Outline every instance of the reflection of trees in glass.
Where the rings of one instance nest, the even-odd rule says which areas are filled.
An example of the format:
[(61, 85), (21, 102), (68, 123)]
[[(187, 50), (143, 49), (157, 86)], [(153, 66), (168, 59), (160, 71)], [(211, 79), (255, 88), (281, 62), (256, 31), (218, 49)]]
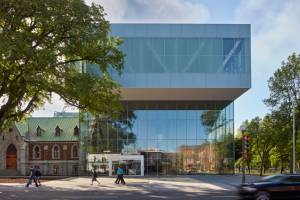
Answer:
[(136, 117), (132, 111), (128, 111), (130, 112), (125, 113), (118, 119), (112, 119), (99, 116), (95, 116), (95, 117), (91, 125), (91, 134), (87, 140), (86, 151), (89, 153), (103, 153), (107, 152), (112, 153), (121, 153), (126, 145), (134, 144), (136, 140), (136, 136), (131, 129), (136, 118)]
[(217, 121), (221, 112), (220, 110), (209, 110), (204, 112), (203, 112), (201, 116), (201, 120), (203, 125), (207, 128), (209, 132), (211, 132)]
[(230, 123), (222, 113), (225, 110), (208, 110), (210, 111), (205, 111), (201, 116), (202, 123), (207, 129), (209, 133), (214, 133), (215, 138), (211, 141), (212, 143), (215, 147), (214, 149), (216, 169), (219, 173), (230, 173), (234, 170), (233, 145), (234, 141), (233, 134), (227, 131), (230, 126)]
[(216, 159), (218, 171), (218, 173), (232, 173), (234, 169), (234, 159), (233, 152), (234, 150), (233, 145), (234, 141), (233, 134), (231, 133), (227, 133), (227, 134), (223, 136), (221, 140), (216, 142), (216, 147), (217, 151), (216, 154), (217, 158)]

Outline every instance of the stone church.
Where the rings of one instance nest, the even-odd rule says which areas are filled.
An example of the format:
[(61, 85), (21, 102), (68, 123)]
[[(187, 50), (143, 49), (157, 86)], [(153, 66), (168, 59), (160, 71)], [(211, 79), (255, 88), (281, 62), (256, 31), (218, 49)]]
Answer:
[(28, 175), (30, 167), (38, 167), (43, 175), (52, 175), (71, 176), (78, 175), (79, 169), (79, 150), (80, 146), (79, 139), (80, 134), (79, 125), (79, 117), (69, 116), (55, 116), (57, 117), (41, 118), (29, 118), (24, 122), (20, 122), (16, 123), (7, 131), (0, 133), (0, 175)]

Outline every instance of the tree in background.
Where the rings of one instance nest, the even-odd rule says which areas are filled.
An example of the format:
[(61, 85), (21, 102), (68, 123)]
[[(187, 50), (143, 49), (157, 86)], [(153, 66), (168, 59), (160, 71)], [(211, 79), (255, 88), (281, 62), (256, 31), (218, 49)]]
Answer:
[(260, 163), (260, 176), (262, 176), (267, 168), (268, 163), (270, 155), (270, 152), (274, 147), (275, 140), (274, 135), (274, 130), (272, 122), (272, 118), (268, 115), (267, 114), (260, 122), (258, 131), (255, 136), (254, 134), (253, 141), (254, 148), (258, 156)]
[(256, 163), (254, 162), (257, 154), (256, 148), (254, 144), (255, 140), (255, 138), (258, 134), (260, 130), (260, 124), (261, 120), (259, 117), (255, 117), (250, 121), (245, 121), (243, 124), (246, 129), (246, 130), (250, 135), (251, 140), (250, 141), (250, 149), (249, 154), (250, 152), (249, 158), (246, 162), (248, 169), (250, 175), (251, 164), (255, 166)]
[[(296, 55), (294, 52), (291, 56), (289, 56), (286, 62), (282, 62), (282, 66), (276, 70), (273, 76), (269, 79), (268, 84), (270, 92), (270, 97), (264, 100), (264, 101), (267, 106), (271, 107), (272, 110), (280, 112), (283, 111), (287, 113), (287, 117), (285, 121), (292, 127), (292, 119), (293, 103), (297, 104), (296, 105), (296, 125), (295, 129), (298, 134), (299, 126), (300, 114), (299, 110), (300, 102), (300, 55)], [(290, 131), (290, 135), (285, 136), (291, 138), (292, 131)], [(292, 161), (292, 152), (290, 149), (291, 157), (290, 161)], [(290, 162), (290, 170), (292, 173), (292, 166)], [(297, 133), (295, 137), (297, 138)], [(292, 144), (290, 147), (292, 148)]]
[[(0, 65), (0, 130), (10, 123), (21, 119), (43, 105), (45, 101), (50, 100), (53, 93), (58, 94), (65, 102), (82, 110), (91, 112), (92, 114), (99, 113), (106, 114), (108, 111), (122, 109), (119, 102), (120, 94), (117, 83), (113, 81), (107, 70), (112, 69), (121, 72), (123, 64), (123, 54), (119, 49), (120, 39), (109, 35), (110, 27), (109, 22), (105, 20), (103, 7), (95, 4), (88, 6), (81, 0), (69, 0), (65, 1), (57, 0), (25, 0), (21, 1), (15, 0), (2, 0), (0, 8), (0, 52), (1, 56)], [(92, 63), (97, 64), (101, 72), (101, 76), (84, 73), (80, 71), (83, 63)]]
[(288, 165), (290, 150), (291, 143), (291, 139), (292, 138), (288, 137), (290, 133), (292, 130), (289, 121), (288, 111), (287, 113), (284, 108), (282, 108), (277, 111), (273, 111), (271, 115), (272, 116), (273, 128), (273, 136), (275, 141), (274, 148), (271, 153), (271, 156), (273, 156), (275, 160), (275, 163), (278, 162), (280, 166), (280, 173), (283, 173), (285, 169)]

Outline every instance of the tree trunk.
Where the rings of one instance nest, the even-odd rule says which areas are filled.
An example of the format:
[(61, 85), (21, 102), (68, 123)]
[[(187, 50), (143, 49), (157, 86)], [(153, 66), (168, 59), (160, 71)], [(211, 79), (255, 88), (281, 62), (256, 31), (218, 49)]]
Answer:
[(250, 164), (249, 159), (247, 162), (247, 165), (249, 176), (251, 172), (250, 168)]
[(267, 167), (267, 163), (268, 159), (264, 159), (264, 173), (265, 175), (268, 165)]
[(293, 146), (291, 149), (290, 156), (290, 160), (289, 164), (290, 170), (290, 174), (294, 173), (293, 172)]
[(260, 176), (264, 175), (263, 174), (264, 165), (264, 161), (263, 160), (265, 159), (262, 159), (260, 167)]
[(281, 170), (280, 171), (282, 172), (280, 172), (282, 175), (284, 168), (283, 163), (283, 159), (281, 159)]

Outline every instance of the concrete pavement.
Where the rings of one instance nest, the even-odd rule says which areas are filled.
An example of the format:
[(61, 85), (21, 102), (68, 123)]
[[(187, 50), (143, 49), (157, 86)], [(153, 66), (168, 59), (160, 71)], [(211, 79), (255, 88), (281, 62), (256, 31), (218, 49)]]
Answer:
[[(26, 184), (6, 183), (0, 183), (0, 200), (9, 199), (18, 199), (22, 196), (22, 199), (43, 199), (44, 195), (48, 199), (58, 200), (63, 199), (108, 199), (112, 198), (127, 199), (137, 199), (143, 196), (143, 199), (151, 199), (155, 198), (162, 199), (195, 199), (201, 197), (201, 199), (233, 199), (237, 198), (236, 192), (236, 188), (240, 183), (241, 177), (237, 175), (199, 175), (195, 176), (186, 176), (164, 177), (125, 177), (126, 185), (119, 185), (114, 183), (116, 177), (100, 177), (99, 180), (101, 184), (99, 186), (96, 182), (92, 187), (91, 182), (91, 177), (76, 177), (59, 180), (48, 181), (44, 183), (42, 181), (42, 186), (38, 188), (32, 186), (28, 188), (23, 187)], [(247, 177), (248, 181), (250, 179), (258, 179), (258, 177)]]

